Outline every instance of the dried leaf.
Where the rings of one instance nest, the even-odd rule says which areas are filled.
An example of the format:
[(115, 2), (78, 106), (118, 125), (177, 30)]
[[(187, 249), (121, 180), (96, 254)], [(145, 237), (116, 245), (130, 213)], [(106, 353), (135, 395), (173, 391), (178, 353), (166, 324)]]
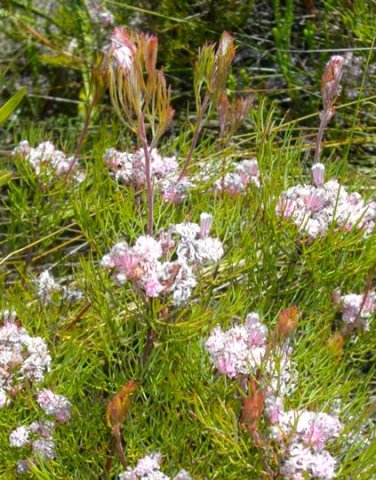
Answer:
[(119, 458), (124, 468), (128, 467), (122, 444), (121, 435), (121, 429), (122, 425), (126, 419), (131, 403), (131, 395), (137, 388), (136, 382), (132, 379), (125, 385), (121, 388), (120, 392), (113, 397), (108, 403), (106, 411), (106, 423), (111, 430), (115, 440), (115, 443)]
[(106, 413), (106, 422), (109, 428), (113, 430), (121, 427), (125, 420), (131, 403), (131, 394), (135, 391), (137, 387), (136, 382), (132, 379), (125, 385), (121, 389), (109, 402), (107, 406)]
[(287, 338), (295, 329), (297, 325), (300, 314), (296, 305), (291, 307), (284, 310), (280, 313), (277, 325), (276, 332), (278, 338), (283, 340)]
[(336, 332), (328, 339), (327, 343), (330, 354), (337, 360), (335, 361), (339, 361), (343, 355), (344, 339), (340, 332)]
[(263, 391), (258, 389), (254, 380), (250, 381), (250, 386), (251, 392), (249, 397), (244, 398), (240, 417), (240, 425), (244, 428), (253, 436), (257, 435), (258, 425), (261, 416), (263, 412), (264, 406), (264, 402), (265, 396)]

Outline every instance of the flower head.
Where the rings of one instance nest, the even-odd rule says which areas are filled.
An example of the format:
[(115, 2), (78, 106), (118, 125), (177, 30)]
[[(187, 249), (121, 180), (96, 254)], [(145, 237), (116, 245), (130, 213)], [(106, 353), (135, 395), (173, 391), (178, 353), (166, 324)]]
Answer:
[[(201, 226), (187, 222), (171, 226), (166, 233), (161, 231), (158, 239), (148, 236), (140, 236), (132, 248), (125, 242), (121, 242), (115, 245), (108, 254), (104, 256), (101, 263), (103, 267), (112, 271), (116, 280), (121, 284), (129, 281), (143, 290), (148, 297), (157, 297), (163, 294), (172, 293), (174, 305), (179, 305), (187, 301), (197, 283), (195, 273), (201, 266), (219, 261), (223, 254), (223, 246), (219, 239), (208, 236), (211, 222), (211, 216), (203, 213)], [(206, 238), (200, 238), (201, 231)]]
[(356, 294), (352, 293), (343, 295), (336, 291), (335, 301), (342, 313), (342, 319), (346, 327), (359, 327), (365, 329), (369, 329), (368, 321), (376, 310), (376, 291), (369, 291), (364, 294)]
[(9, 443), (12, 447), (16, 447), (20, 448), (30, 443), (30, 430), (28, 427), (22, 426), (14, 430), (13, 430), (9, 436)]
[(51, 415), (55, 416), (56, 420), (62, 423), (64, 423), (70, 420), (71, 414), (71, 403), (62, 395), (55, 394), (55, 393), (48, 389), (44, 389), (38, 394), (37, 401), (41, 408), (47, 415)]
[(14, 149), (13, 154), (19, 156), (27, 162), (38, 177), (45, 179), (46, 178), (50, 181), (57, 178), (67, 178), (69, 174), (75, 181), (79, 183), (83, 181), (85, 177), (83, 173), (78, 169), (79, 165), (75, 156), (68, 157), (61, 151), (55, 148), (54, 144), (49, 141), (43, 142), (34, 148), (30, 147), (27, 141), (23, 141)]
[(245, 325), (237, 325), (224, 332), (220, 326), (214, 328), (205, 344), (208, 351), (214, 364), (222, 374), (232, 378), (240, 374), (246, 374), (251, 372), (255, 372), (262, 362), (266, 351), (266, 327), (261, 323), (257, 314), (253, 313), (248, 315)]
[(333, 223), (337, 230), (348, 232), (354, 228), (363, 230), (364, 235), (368, 235), (374, 230), (376, 223), (376, 202), (366, 203), (357, 192), (349, 192), (335, 180), (330, 180), (322, 184), (324, 171), (323, 167), (318, 163), (313, 166), (314, 185), (299, 185), (291, 187), (282, 193), (276, 208), (277, 214), (286, 218), (290, 218), (300, 231), (312, 239), (318, 237), (324, 236)]
[[(160, 470), (162, 461), (162, 455), (158, 452), (154, 452), (138, 460), (137, 464), (135, 468), (128, 467), (126, 471), (120, 474), (119, 480), (171, 480), (171, 477), (165, 474)], [(191, 476), (185, 470), (181, 470), (172, 480), (191, 480)]]
[(126, 72), (130, 70), (132, 66), (134, 59), (136, 48), (135, 44), (131, 40), (126, 30), (122, 27), (116, 27), (113, 31), (111, 37), (111, 51), (112, 55), (115, 60), (116, 64)]
[(51, 360), (46, 343), (41, 337), (31, 337), (27, 332), (17, 321), (15, 314), (9, 315), (9, 312), (5, 312), (3, 325), (0, 328), (0, 407), (7, 405), (12, 397), (14, 397), (19, 391), (23, 389), (26, 383), (36, 384), (42, 380), (45, 374), (50, 368)]
[(205, 213), (201, 213), (200, 218), (200, 234), (199, 234), (201, 239), (204, 239), (208, 237), (213, 219), (212, 215)]

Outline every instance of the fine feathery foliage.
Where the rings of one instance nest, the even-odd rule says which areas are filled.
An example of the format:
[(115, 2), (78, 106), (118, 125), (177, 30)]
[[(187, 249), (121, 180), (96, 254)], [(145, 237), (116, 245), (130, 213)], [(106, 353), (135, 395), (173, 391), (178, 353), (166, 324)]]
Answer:
[[(96, 2), (59, 2), (50, 32), (39, 29), (49, 17), (42, 7), (9, 0), (8, 11), (16, 25), (29, 25), (25, 32), (42, 42), (54, 59), (37, 59), (81, 72), (76, 78), (83, 82), (79, 121), (71, 125), (66, 117), (61, 132), (29, 125), (25, 128), (15, 112), (4, 125), (13, 136), (5, 150), (0, 179), (2, 197), (0, 248), (1, 321), (0, 330), (0, 477), (6, 479), (198, 479), (372, 479), (376, 477), (375, 399), (376, 297), (374, 281), (376, 260), (374, 181), (352, 165), (345, 139), (361, 139), (357, 121), (367, 123), (373, 97), (364, 88), (356, 100), (343, 100), (339, 86), (350, 72), (343, 57), (335, 56), (327, 62), (321, 84), (322, 112), (311, 110), (306, 118), (292, 120), (282, 116), (279, 102), (242, 92), (236, 96), (228, 89), (237, 39), (227, 32), (201, 47), (191, 74), (192, 110), (177, 109), (170, 83), (169, 64), (164, 71), (157, 58), (172, 59), (156, 36), (113, 25), (110, 8), (118, 13), (134, 4), (110, 1), (101, 10)], [(296, 81), (290, 38), (294, 30), (294, 2), (288, 2), (285, 10), (278, 1), (272, 2), (276, 22), (273, 33), (278, 49), (277, 59), (290, 88)], [(79, 46), (70, 51), (59, 46), (61, 31), (74, 32), (81, 27)], [(165, 14), (170, 2), (161, 2), (161, 24), (173, 28), (178, 13)], [(354, 25), (354, 33), (369, 46), (369, 35)], [(315, 121), (315, 135), (307, 127), (309, 120)], [(209, 14), (224, 12), (220, 3)], [(192, 33), (186, 30), (178, 36), (191, 39)], [(346, 8), (343, 22), (352, 25)]]

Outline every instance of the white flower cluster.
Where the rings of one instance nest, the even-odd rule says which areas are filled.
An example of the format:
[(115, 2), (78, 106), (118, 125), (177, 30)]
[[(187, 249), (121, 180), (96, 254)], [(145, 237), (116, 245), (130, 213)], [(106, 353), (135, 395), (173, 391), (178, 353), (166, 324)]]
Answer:
[[(159, 154), (157, 149), (153, 148), (150, 152), (151, 160), (151, 175), (153, 182), (157, 187), (163, 196), (164, 200), (179, 203), (185, 198), (188, 190), (193, 184), (185, 177), (179, 180), (178, 177), (178, 165), (175, 156), (169, 157), (164, 157)], [(109, 148), (104, 155), (104, 161), (114, 178), (121, 183), (139, 189), (146, 185), (145, 164), (145, 157), (143, 149), (139, 149), (134, 153), (117, 151), (115, 148)]]
[(69, 174), (76, 182), (82, 182), (85, 178), (83, 173), (78, 170), (78, 163), (74, 156), (68, 157), (61, 151), (55, 148), (52, 142), (48, 141), (41, 143), (35, 148), (30, 147), (28, 141), (21, 141), (18, 146), (14, 149), (13, 154), (18, 155), (25, 159), (38, 176), (41, 176), (49, 179), (58, 178), (63, 178)]
[(43, 380), (45, 374), (50, 368), (51, 360), (46, 343), (41, 337), (31, 337), (23, 327), (19, 324), (15, 312), (11, 313), (7, 311), (3, 315), (3, 324), (0, 328), (0, 408), (9, 403), (11, 399), (17, 395), (18, 391), (22, 390), (26, 382), (38, 383)]
[(112, 27), (115, 23), (115, 19), (112, 13), (108, 10), (104, 9), (103, 2), (95, 0), (90, 0), (86, 2), (86, 6), (89, 14), (93, 22), (94, 22), (105, 27)]
[(54, 447), (54, 443), (52, 439), (54, 426), (55, 428), (54, 422), (43, 420), (41, 421), (37, 421), (27, 426), (21, 426), (12, 431), (9, 437), (10, 446), (20, 448), (24, 447), (28, 445), (32, 445), (34, 451), (39, 452), (46, 458), (55, 458)]
[[(234, 195), (244, 192), (250, 183), (260, 188), (260, 174), (257, 159), (248, 159), (237, 162), (232, 162), (227, 172), (221, 178), (221, 169), (218, 163), (207, 165), (196, 175), (190, 179), (186, 175), (179, 179), (178, 164), (175, 157), (162, 157), (154, 147), (151, 151), (151, 173), (153, 181), (162, 195), (164, 200), (180, 204), (186, 197), (190, 189), (203, 182), (213, 182), (213, 189), (217, 191), (224, 191)], [(146, 183), (145, 172), (145, 158), (143, 148), (134, 153), (120, 152), (112, 147), (105, 152), (104, 161), (114, 178), (123, 184), (137, 188), (143, 187)]]
[(119, 475), (119, 480), (191, 480), (191, 476), (186, 470), (182, 470), (175, 476), (173, 478), (161, 472), (160, 467), (161, 469), (162, 456), (160, 453), (156, 452), (139, 459), (135, 468), (128, 467), (127, 470)]
[(195, 273), (200, 266), (219, 261), (223, 254), (223, 247), (221, 241), (208, 235), (213, 218), (204, 212), (200, 217), (201, 221), (200, 225), (192, 223), (184, 223), (172, 226), (168, 231), (160, 234), (159, 239), (155, 239), (149, 236), (140, 236), (133, 247), (129, 247), (125, 241), (115, 245), (109, 254), (104, 256), (101, 263), (103, 267), (114, 272), (114, 278), (121, 284), (130, 281), (144, 292), (149, 297), (156, 297), (162, 294), (172, 294), (174, 305), (179, 305), (187, 301), (197, 283)]
[[(45, 341), (39, 337), (31, 337), (21, 325), (15, 312), (4, 311), (3, 316), (3, 324), (0, 330), (0, 409), (8, 404), (26, 384), (37, 384), (43, 380), (46, 372), (50, 369), (51, 359)], [(21, 448), (25, 446), (31, 446), (34, 455), (42, 459), (51, 459), (55, 457), (53, 435), (54, 423), (43, 419), (28, 426), (17, 427), (9, 436), (9, 442), (11, 446)], [(38, 404), (47, 415), (53, 415), (58, 422), (63, 423), (70, 419), (71, 404), (64, 396), (56, 394), (47, 388), (40, 391), (36, 390)], [(25, 472), (30, 466), (31, 459), (26, 459), (18, 463), (18, 469), (20, 473)]]
[(305, 480), (306, 478), (325, 479), (329, 480), (335, 477), (336, 460), (325, 450), (313, 453), (311, 449), (303, 446), (305, 445), (298, 443), (290, 446), (288, 451), (288, 455), (283, 465), (279, 471), (285, 480)]
[(237, 195), (245, 192), (247, 188), (250, 184), (260, 188), (260, 173), (258, 164), (256, 158), (238, 161), (225, 162), (225, 173), (222, 165), (217, 161), (204, 164), (201, 169), (192, 179), (194, 184), (211, 183), (214, 191), (221, 191), (226, 192), (231, 195)]
[[(54, 459), (56, 457), (55, 448), (55, 442), (53, 439), (53, 434), (55, 426), (53, 421), (41, 420), (40, 421), (36, 421), (27, 426), (21, 426), (12, 431), (9, 437), (9, 446), (18, 448), (31, 447), (34, 458), (37, 458), (45, 461), (46, 460)], [(18, 461), (17, 469), (19, 473), (26, 473), (33, 463), (31, 458)]]
[(372, 233), (376, 224), (376, 202), (366, 203), (358, 192), (350, 193), (334, 179), (324, 183), (324, 172), (325, 168), (323, 164), (317, 163), (312, 168), (314, 185), (298, 185), (290, 188), (284, 192), (278, 202), (276, 210), (278, 215), (291, 219), (301, 232), (312, 238), (324, 236), (332, 224), (337, 229), (348, 231), (354, 228), (362, 229), (365, 235)]
[(339, 308), (342, 313), (342, 319), (347, 330), (356, 328), (360, 328), (366, 330), (370, 329), (368, 321), (376, 310), (376, 291), (370, 291), (365, 294), (356, 294), (352, 293), (341, 296), (340, 292), (335, 292), (334, 297), (334, 302), (338, 304)]
[(221, 178), (217, 180), (214, 185), (214, 189), (220, 191), (224, 191), (232, 195), (236, 195), (245, 191), (248, 185), (252, 184), (259, 188), (260, 186), (260, 174), (258, 164), (256, 159), (250, 159), (248, 160), (243, 160), (239, 162), (232, 162), (231, 167), (231, 171), (227, 173)]
[(83, 295), (81, 291), (72, 289), (57, 282), (54, 277), (49, 270), (43, 270), (39, 276), (36, 280), (37, 292), (37, 296), (40, 300), (42, 304), (46, 304), (50, 303), (52, 299), (52, 295), (55, 293), (60, 293), (62, 297), (62, 300), (69, 302), (77, 301), (82, 299)]
[[(32, 423), (27, 426), (21, 426), (12, 431), (9, 436), (9, 443), (11, 447), (21, 448), (28, 447), (32, 447), (32, 456), (18, 462), (17, 468), (19, 473), (26, 473), (33, 463), (33, 458), (47, 461), (56, 457), (54, 436), (55, 422), (43, 419)], [(50, 390), (45, 389), (38, 395), (37, 400), (41, 407), (47, 415), (53, 415), (59, 423), (64, 423), (70, 419), (71, 404), (64, 396), (55, 394)]]
[(280, 398), (274, 400), (269, 396), (266, 406), (268, 418), (272, 424), (271, 431), (272, 438), (283, 445), (286, 451), (280, 472), (285, 480), (304, 480), (309, 474), (309, 478), (325, 479), (329, 480), (335, 477), (336, 460), (325, 448), (329, 440), (339, 437), (344, 427), (337, 417), (320, 412), (319, 413), (305, 410), (290, 410), (285, 412)]

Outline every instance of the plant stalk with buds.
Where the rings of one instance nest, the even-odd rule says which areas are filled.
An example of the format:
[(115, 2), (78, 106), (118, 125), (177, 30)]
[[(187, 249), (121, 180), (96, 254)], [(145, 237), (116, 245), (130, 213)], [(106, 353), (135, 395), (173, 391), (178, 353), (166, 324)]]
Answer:
[(344, 57), (336, 55), (331, 57), (325, 68), (321, 83), (321, 93), (323, 104), (323, 109), (320, 113), (320, 125), (316, 141), (315, 152), (313, 162), (314, 164), (319, 162), (324, 131), (329, 122), (335, 113), (334, 103), (339, 93), (339, 86), (343, 71), (343, 67)]
[[(153, 236), (153, 190), (151, 164), (151, 151), (157, 144), (160, 138), (168, 127), (175, 112), (170, 105), (171, 91), (167, 85), (163, 72), (156, 69), (158, 42), (157, 37), (141, 33), (127, 32), (123, 27), (118, 27), (113, 31), (111, 39), (112, 45), (110, 52), (111, 56), (109, 64), (109, 83), (111, 99), (116, 112), (125, 125), (129, 126), (136, 135), (144, 152), (148, 215), (147, 230), (149, 235)], [(150, 130), (151, 142), (148, 141), (147, 126)]]
[(216, 52), (213, 44), (204, 45), (199, 54), (194, 71), (194, 89), (197, 115), (191, 144), (180, 174), (178, 178), (178, 182), (187, 174), (187, 170), (190, 163), (206, 118), (209, 114), (212, 108), (216, 108), (225, 89), (231, 65), (235, 55), (235, 48), (232, 35), (227, 32), (223, 32)]

